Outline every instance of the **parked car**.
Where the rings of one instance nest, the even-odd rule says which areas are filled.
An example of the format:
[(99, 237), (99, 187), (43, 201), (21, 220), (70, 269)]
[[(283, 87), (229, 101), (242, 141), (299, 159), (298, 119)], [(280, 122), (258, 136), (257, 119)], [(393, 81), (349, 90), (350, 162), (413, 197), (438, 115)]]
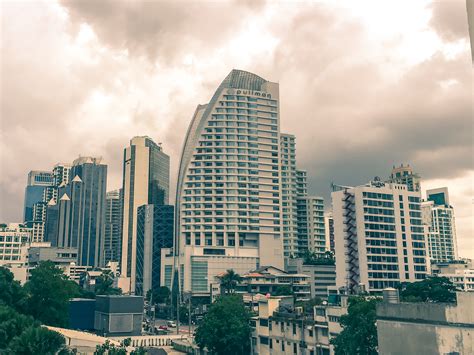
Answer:
[(176, 323), (173, 321), (167, 321), (167, 326), (171, 328), (176, 328)]

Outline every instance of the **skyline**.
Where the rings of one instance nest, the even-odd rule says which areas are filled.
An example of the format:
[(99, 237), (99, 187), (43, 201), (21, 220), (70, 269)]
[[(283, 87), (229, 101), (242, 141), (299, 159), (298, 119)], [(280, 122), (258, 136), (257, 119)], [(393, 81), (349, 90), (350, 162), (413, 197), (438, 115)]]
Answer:
[[(248, 70), (280, 84), (282, 132), (295, 134), (299, 167), (308, 171), (310, 193), (324, 196), (326, 208), (330, 206), (330, 184), (360, 185), (377, 175), (387, 178), (393, 165), (408, 163), (422, 176), (422, 190), (448, 186), (456, 215), (460, 256), (474, 257), (472, 214), (472, 182), (474, 178), (472, 163), (472, 122), (470, 118), (470, 61), (465, 8), (462, 2), (404, 4), (385, 8), (372, 3), (372, 12), (368, 11), (370, 2), (363, 2), (362, 9), (350, 8), (348, 4), (330, 7), (326, 4), (292, 6), (262, 2), (257, 5), (205, 5), (218, 26), (194, 18), (192, 8), (185, 11), (165, 3), (162, 32), (154, 22), (153, 4), (116, 3), (111, 13), (103, 13), (108, 7), (90, 3), (1, 4), (6, 15), (3, 24), (4, 60), (2, 64), (3, 81), (0, 200), (0, 221), (12, 222), (20, 221), (27, 175), (30, 170), (44, 170), (61, 161), (72, 162), (79, 154), (101, 156), (109, 167), (108, 191), (121, 187), (122, 152), (134, 135), (146, 135), (163, 144), (163, 151), (171, 156), (171, 197), (174, 193), (180, 153), (187, 127), (197, 104), (206, 102), (221, 79), (233, 68)], [(228, 11), (221, 17), (222, 6), (234, 6)], [(35, 40), (33, 33), (41, 34), (42, 41)], [(15, 11), (22, 11), (25, 17), (14, 16)], [(331, 39), (343, 37), (343, 44)], [(176, 24), (170, 19), (183, 16)], [(215, 29), (225, 29), (214, 37)], [(247, 45), (248, 53), (238, 50)], [(137, 16), (144, 26), (137, 26)]]

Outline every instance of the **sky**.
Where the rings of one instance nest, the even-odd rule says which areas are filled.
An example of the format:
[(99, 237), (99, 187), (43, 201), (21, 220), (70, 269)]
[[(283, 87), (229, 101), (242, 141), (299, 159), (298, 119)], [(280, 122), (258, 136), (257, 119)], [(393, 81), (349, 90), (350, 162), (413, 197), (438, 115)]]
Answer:
[(197, 105), (208, 102), (219, 84), (233, 68), (250, 71), (280, 84), (281, 126), (283, 132), (295, 134), (297, 141), (297, 166), (308, 171), (310, 194), (323, 196), (330, 208), (330, 184), (357, 185), (366, 183), (375, 176), (388, 177), (393, 165), (410, 164), (422, 177), (422, 190), (448, 186), (455, 212), (460, 257), (474, 257), (474, 187), (472, 97), (473, 68), (470, 53), (465, 0), (421, 1), (415, 0), (383, 1), (226, 1), (201, 2), (183, 1), (164, 2), (138, 1), (40, 1), (1, 2), (1, 37), (0, 221), (17, 222), (21, 221), (26, 178), (29, 170), (50, 170), (58, 162), (71, 162), (79, 156), (101, 156), (108, 167), (108, 190), (121, 187), (123, 150), (134, 135), (148, 135), (161, 144), (171, 159), (172, 182), (176, 181), (178, 161), (186, 130)]

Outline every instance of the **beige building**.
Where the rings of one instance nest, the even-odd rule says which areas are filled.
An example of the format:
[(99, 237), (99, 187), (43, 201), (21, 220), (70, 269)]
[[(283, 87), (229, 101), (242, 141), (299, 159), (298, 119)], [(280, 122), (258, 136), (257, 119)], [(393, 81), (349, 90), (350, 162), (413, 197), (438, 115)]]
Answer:
[(29, 247), (31, 240), (32, 230), (31, 228), (27, 228), (22, 224), (9, 223), (11, 224), (0, 224), (0, 266), (8, 267), (14, 275), (14, 278), (22, 283), (26, 282), (27, 278), (28, 246)]
[(415, 303), (391, 303), (385, 302), (377, 304), (377, 322), (379, 354), (474, 354), (474, 293), (468, 292), (457, 292), (457, 304)]

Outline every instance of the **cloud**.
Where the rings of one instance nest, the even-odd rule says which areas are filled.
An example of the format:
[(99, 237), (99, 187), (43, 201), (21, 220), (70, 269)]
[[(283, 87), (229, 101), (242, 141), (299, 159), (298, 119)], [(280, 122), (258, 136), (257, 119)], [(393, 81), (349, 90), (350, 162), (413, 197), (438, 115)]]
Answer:
[[(134, 135), (148, 135), (160, 143), (171, 157), (172, 181), (176, 181), (176, 173), (184, 137), (196, 105), (208, 101), (219, 84), (232, 68), (248, 70), (280, 83), (282, 131), (296, 134), (298, 166), (309, 170), (310, 193), (324, 196), (329, 207), (330, 182), (350, 185), (363, 184), (376, 175), (387, 177), (393, 164), (410, 163), (431, 186), (440, 180), (451, 189), (451, 184), (468, 188), (473, 171), (471, 98), (472, 80), (465, 20), (461, 19), (465, 6), (460, 2), (443, 1), (427, 5), (421, 2), (400, 2), (381, 5), (377, 2), (361, 1), (355, 9), (350, 2), (283, 3), (246, 1), (217, 3), (104, 1), (63, 1), (57, 2), (2, 3), (2, 87), (0, 159), (0, 220), (15, 221), (20, 218), (25, 181), (29, 169), (49, 169), (58, 161), (71, 162), (78, 154), (102, 156), (108, 165), (108, 189), (121, 187), (123, 149)], [(462, 193), (457, 192), (451, 197), (456, 211), (463, 217), (458, 220), (459, 238), (467, 253), (474, 256), (474, 248), (465, 242), (474, 232), (466, 216), (472, 212), (462, 199)]]

